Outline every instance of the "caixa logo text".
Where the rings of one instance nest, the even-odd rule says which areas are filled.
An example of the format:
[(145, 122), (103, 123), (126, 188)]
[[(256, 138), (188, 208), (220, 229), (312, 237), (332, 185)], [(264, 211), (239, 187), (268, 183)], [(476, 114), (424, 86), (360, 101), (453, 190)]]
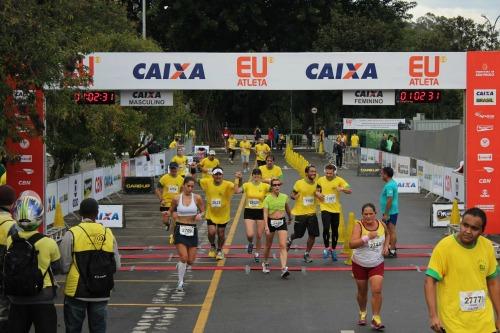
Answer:
[(114, 212), (100, 212), (98, 215), (98, 220), (119, 220), (119, 216), (118, 213)]
[(133, 76), (137, 79), (144, 79), (148, 80), (150, 79), (165, 80), (188, 79), (190, 80), (195, 79), (205, 79), (204, 67), (202, 63), (191, 64), (189, 63), (163, 63), (165, 64), (155, 63), (150, 64), (140, 63), (133, 68)]
[(339, 63), (335, 64), (329, 63), (322, 64), (316, 63), (311, 63), (306, 69), (306, 77), (312, 80), (321, 79), (378, 79), (378, 77), (375, 63), (369, 63), (365, 65), (362, 63)]

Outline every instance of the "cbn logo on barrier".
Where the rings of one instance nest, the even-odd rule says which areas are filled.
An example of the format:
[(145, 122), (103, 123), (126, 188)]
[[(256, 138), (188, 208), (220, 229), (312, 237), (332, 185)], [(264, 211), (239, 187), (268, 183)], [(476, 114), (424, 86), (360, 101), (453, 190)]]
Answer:
[[(254, 56), (239, 56), (237, 60), (236, 68), (238, 77), (237, 86), (267, 86), (268, 64), (270, 64), (274, 61), (273, 57), (264, 56), (260, 57)], [(259, 57), (260, 59), (260, 66), (259, 63)]]
[(178, 79), (185, 80), (183, 79), (191, 80), (196, 79), (205, 80), (205, 75), (204, 68), (202, 63), (196, 63), (191, 67), (191, 63), (166, 63), (162, 64), (158, 63), (153, 63), (149, 65), (145, 63), (138, 63), (133, 70), (133, 75), (136, 79), (143, 80), (143, 79), (148, 80), (152, 79), (161, 80), (174, 80)]
[(440, 64), (445, 63), (448, 59), (444, 56), (409, 56), (409, 74), (410, 78), (409, 85), (412, 86), (439, 86), (439, 82), (438, 78), (440, 73)]
[(95, 183), (95, 192), (98, 193), (102, 192), (103, 188), (103, 181), (101, 176), (97, 177), (96, 176)]
[(341, 80), (350, 79), (378, 79), (377, 71), (375, 63), (369, 63), (365, 65), (362, 63), (336, 63), (338, 64), (326, 63), (321, 65), (318, 63), (311, 63), (306, 69), (305, 73), (308, 79), (314, 80), (325, 79), (343, 79)]

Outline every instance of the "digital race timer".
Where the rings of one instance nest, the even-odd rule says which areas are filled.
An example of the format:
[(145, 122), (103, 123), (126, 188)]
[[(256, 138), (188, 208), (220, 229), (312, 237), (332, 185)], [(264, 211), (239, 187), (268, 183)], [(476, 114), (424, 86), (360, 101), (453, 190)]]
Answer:
[(75, 103), (80, 104), (115, 104), (116, 97), (114, 91), (80, 91), (74, 93), (73, 96)]
[(396, 102), (399, 103), (439, 103), (441, 100), (442, 94), (441, 90), (399, 90), (396, 94)]

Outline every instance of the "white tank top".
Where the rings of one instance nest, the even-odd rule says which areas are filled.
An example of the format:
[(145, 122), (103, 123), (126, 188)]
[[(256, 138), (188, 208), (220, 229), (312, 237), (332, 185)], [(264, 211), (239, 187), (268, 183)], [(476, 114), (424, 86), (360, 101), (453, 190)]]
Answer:
[[(359, 265), (365, 267), (376, 267), (384, 261), (383, 252), (383, 248), (385, 240), (385, 229), (383, 225), (378, 220), (378, 226), (376, 230), (378, 235), (373, 239), (369, 240), (368, 243), (358, 248), (353, 250), (352, 260)], [(368, 235), (370, 231), (365, 228), (363, 224), (359, 220), (355, 223), (357, 223), (361, 226), (362, 236)]]
[(191, 195), (191, 203), (187, 206), (186, 207), (183, 203), (182, 197), (183, 199), (183, 194), (181, 194), (177, 208), (177, 212), (178, 216), (193, 216), (197, 214), (198, 212), (198, 208), (195, 201), (193, 192)]

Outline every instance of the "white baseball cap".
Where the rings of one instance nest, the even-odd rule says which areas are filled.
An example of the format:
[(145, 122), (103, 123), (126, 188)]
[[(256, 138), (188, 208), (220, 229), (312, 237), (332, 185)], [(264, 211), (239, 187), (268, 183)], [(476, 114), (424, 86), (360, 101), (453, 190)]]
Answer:
[(214, 155), (215, 157), (216, 154), (214, 150), (210, 150), (208, 154), (209, 155)]

